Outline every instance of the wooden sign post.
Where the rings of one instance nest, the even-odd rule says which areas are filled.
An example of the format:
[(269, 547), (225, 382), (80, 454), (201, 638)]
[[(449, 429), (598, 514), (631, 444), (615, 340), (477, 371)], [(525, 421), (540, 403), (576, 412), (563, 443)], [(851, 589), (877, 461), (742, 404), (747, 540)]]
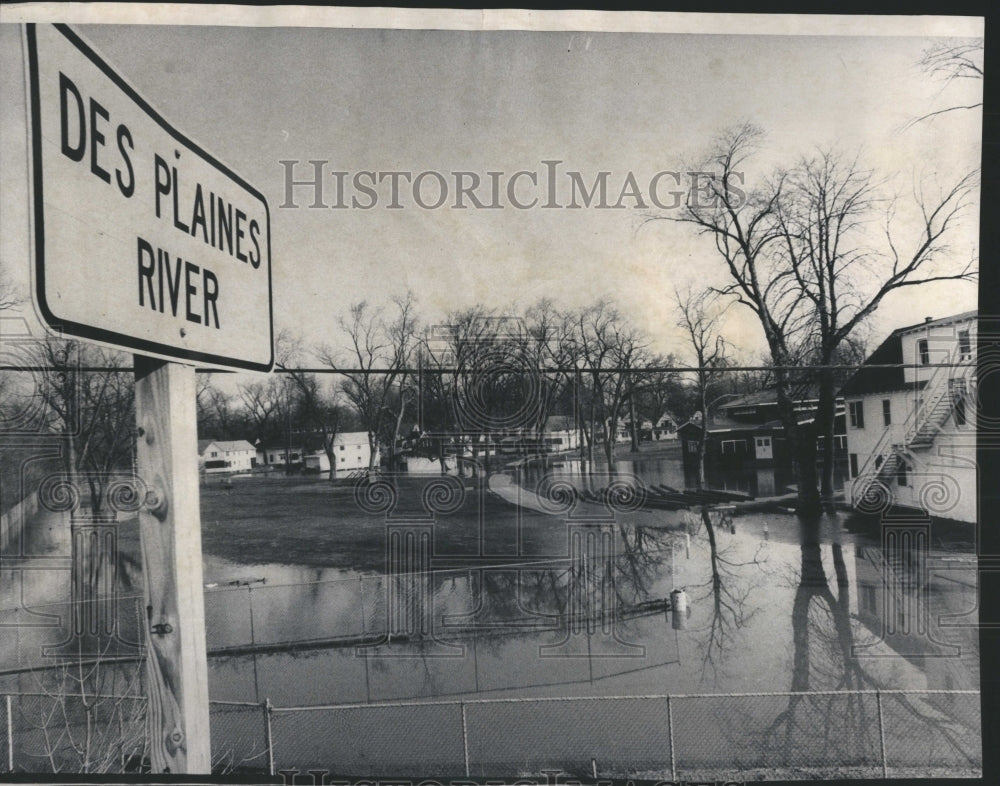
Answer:
[(139, 519), (145, 588), (147, 663), (148, 722), (153, 773), (207, 773), (211, 771), (205, 626), (201, 550), (194, 368), (135, 354), (135, 398), (137, 429), (137, 471), (147, 490), (147, 504), (141, 509)]
[(200, 523), (194, 365), (266, 372), (273, 366), (270, 215), (265, 196), (175, 128), (75, 31), (65, 25), (26, 24), (32, 187), (31, 199), (35, 300), (47, 325), (67, 335), (134, 352), (138, 473), (148, 492), (139, 516), (146, 603), (147, 687), (153, 773), (210, 773), (211, 761)]

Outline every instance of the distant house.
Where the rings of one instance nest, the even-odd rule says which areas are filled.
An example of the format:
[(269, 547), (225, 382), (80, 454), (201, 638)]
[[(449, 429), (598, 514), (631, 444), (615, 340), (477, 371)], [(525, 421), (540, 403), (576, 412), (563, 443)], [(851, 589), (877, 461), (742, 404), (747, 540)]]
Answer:
[[(371, 452), (368, 432), (343, 432), (336, 435), (333, 441), (334, 475), (336, 477), (361, 469), (367, 469), (370, 465)], [(330, 469), (330, 461), (325, 450), (321, 448), (311, 450), (303, 456), (303, 467), (306, 472), (328, 473)], [(378, 466), (380, 459), (380, 452), (376, 448), (375, 465)]]
[(301, 444), (295, 443), (289, 445), (284, 443), (259, 443), (256, 448), (256, 453), (259, 465), (284, 468), (288, 465), (294, 468), (301, 468), (305, 451)]
[[(724, 466), (761, 466), (789, 464), (792, 460), (787, 444), (784, 426), (778, 417), (777, 394), (773, 389), (739, 397), (718, 407), (718, 412), (709, 413), (705, 456), (706, 462)], [(686, 467), (693, 468), (697, 462), (697, 444), (703, 426), (698, 420), (691, 420), (677, 428), (677, 435), (683, 445), (683, 459)], [(847, 448), (845, 410), (843, 400), (836, 402), (834, 428), (835, 457), (845, 457)], [(798, 423), (808, 423), (815, 417), (818, 396), (808, 394), (794, 401)]]
[[(671, 413), (665, 413), (655, 422), (650, 425), (649, 434), (649, 439), (654, 441), (667, 440), (676, 440), (678, 427), (677, 422)], [(644, 421), (643, 428), (645, 434), (645, 424), (650, 421)]]
[(573, 417), (565, 415), (554, 415), (547, 418), (544, 426), (542, 447), (545, 452), (558, 452), (575, 450), (579, 449), (579, 440), (580, 434)]
[[(759, 424), (741, 422), (719, 415), (709, 417), (705, 453), (706, 463), (727, 467), (750, 465), (768, 465), (790, 461), (783, 427), (779, 420)], [(698, 442), (701, 436), (702, 426), (700, 422), (691, 420), (677, 428), (677, 438), (681, 440), (683, 461), (686, 468), (695, 469), (697, 465)]]
[(257, 452), (253, 445), (246, 440), (226, 441), (198, 440), (199, 466), (207, 474), (217, 474), (250, 471), (257, 464)]
[(892, 332), (841, 389), (849, 412), (847, 433), (852, 505), (868, 510), (879, 506), (879, 497), (900, 506), (924, 510), (929, 514), (970, 522), (976, 521), (976, 439), (975, 412), (977, 311), (971, 311), (898, 329)]

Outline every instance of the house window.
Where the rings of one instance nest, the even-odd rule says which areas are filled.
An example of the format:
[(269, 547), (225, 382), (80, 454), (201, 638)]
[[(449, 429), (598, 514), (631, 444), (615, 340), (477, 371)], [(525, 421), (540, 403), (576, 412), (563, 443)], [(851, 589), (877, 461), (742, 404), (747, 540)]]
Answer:
[(209, 455), (213, 458), (217, 457), (218, 454), (217, 451), (212, 451)]
[(340, 445), (339, 448), (340, 451), (344, 451), (345, 450), (345, 446), (344, 445)]
[(835, 449), (840, 450), (847, 450), (847, 439), (846, 435), (834, 435), (834, 441)]
[(958, 333), (960, 359), (967, 359), (971, 357), (971, 339), (969, 330), (960, 330)]
[(849, 456), (850, 472), (850, 476), (853, 478), (858, 476), (858, 457), (856, 453), (850, 453)]
[(722, 455), (742, 455), (747, 453), (747, 444), (745, 440), (723, 440), (721, 443), (721, 447)]
[(687, 449), (689, 453), (698, 453), (698, 442), (694, 440), (687, 440)]
[(928, 343), (927, 339), (920, 339), (917, 343), (917, 347), (920, 365), (929, 365), (930, 361)]
[(346, 460), (345, 457), (341, 457), (340, 459), (340, 463), (345, 463)]
[(853, 401), (849, 403), (849, 414), (851, 426), (860, 429), (864, 429), (864, 416), (863, 401)]
[(891, 425), (891, 399), (882, 399), (882, 407), (884, 426), (888, 426)]

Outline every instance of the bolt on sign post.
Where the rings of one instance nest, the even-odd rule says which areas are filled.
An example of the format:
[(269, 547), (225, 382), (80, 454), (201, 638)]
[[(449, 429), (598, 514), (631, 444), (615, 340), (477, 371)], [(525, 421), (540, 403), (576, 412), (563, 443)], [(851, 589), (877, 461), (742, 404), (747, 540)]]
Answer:
[(28, 79), (31, 161), (34, 292), (41, 314), (51, 328), (68, 335), (132, 351), (135, 361), (138, 472), (147, 494), (139, 518), (145, 587), (147, 667), (152, 770), (159, 773), (208, 773), (211, 767), (197, 457), (194, 365), (269, 372), (273, 363), (269, 208), (262, 194), (175, 129), (83, 40), (66, 25), (27, 24), (24, 29)]

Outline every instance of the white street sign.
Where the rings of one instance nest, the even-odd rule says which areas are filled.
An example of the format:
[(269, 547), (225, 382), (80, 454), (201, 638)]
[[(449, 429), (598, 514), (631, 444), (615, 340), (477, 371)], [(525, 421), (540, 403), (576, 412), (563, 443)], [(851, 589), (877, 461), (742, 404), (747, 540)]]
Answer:
[(47, 324), (68, 334), (159, 357), (202, 365), (268, 371), (273, 363), (269, 209), (263, 195), (167, 123), (135, 90), (67, 26), (27, 24), (31, 119), (34, 244), (37, 301)]

